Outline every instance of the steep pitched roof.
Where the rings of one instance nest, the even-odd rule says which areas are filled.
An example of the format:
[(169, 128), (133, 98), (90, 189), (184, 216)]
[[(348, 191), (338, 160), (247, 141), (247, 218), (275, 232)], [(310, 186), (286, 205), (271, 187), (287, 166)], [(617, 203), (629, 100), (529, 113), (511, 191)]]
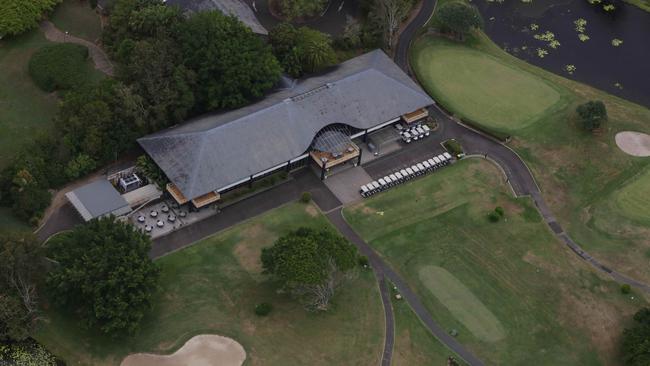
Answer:
[(260, 102), (232, 111), (202, 116), (176, 127), (141, 138), (137, 141), (186, 197), (193, 198), (229, 185), (294, 158), (306, 152), (315, 136), (323, 127), (335, 123), (343, 123), (359, 129), (367, 129), (417, 109), (433, 104), (433, 100), (379, 49), (344, 62), (329, 72), (299, 82), (292, 89), (277, 91)]

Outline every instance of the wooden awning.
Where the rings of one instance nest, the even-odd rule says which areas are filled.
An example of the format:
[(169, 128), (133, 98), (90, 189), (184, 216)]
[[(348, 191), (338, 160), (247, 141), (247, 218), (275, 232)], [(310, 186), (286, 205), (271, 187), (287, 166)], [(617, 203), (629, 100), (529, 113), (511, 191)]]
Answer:
[(349, 150), (340, 155), (335, 157), (331, 153), (323, 152), (316, 150), (311, 151), (310, 155), (320, 168), (324, 162), (325, 164), (325, 168), (328, 169), (334, 166), (341, 164), (354, 158), (359, 156), (360, 152), (359, 148), (354, 143), (350, 143)]
[(211, 203), (218, 201), (220, 198), (220, 194), (216, 192), (213, 191), (203, 195), (196, 198), (191, 201), (196, 208), (200, 208)]
[(180, 205), (184, 204), (188, 202), (188, 200), (176, 186), (172, 183), (168, 183), (166, 186), (166, 190), (169, 192), (176, 202)]
[(403, 115), (402, 118), (406, 123), (412, 123), (422, 119), (428, 117), (428, 110), (425, 108), (423, 108)]

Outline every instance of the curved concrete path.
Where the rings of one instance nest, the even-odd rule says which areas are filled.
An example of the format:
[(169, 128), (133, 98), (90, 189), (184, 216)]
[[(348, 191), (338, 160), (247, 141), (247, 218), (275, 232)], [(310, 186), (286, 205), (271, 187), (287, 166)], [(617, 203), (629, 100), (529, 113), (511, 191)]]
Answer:
[(89, 51), (89, 54), (93, 61), (96, 69), (110, 76), (114, 76), (114, 68), (107, 54), (97, 45), (89, 41), (67, 34), (55, 27), (53, 23), (49, 21), (44, 21), (40, 23), (40, 28), (43, 32), (46, 38), (50, 41), (60, 43), (73, 43), (82, 45), (87, 47)]

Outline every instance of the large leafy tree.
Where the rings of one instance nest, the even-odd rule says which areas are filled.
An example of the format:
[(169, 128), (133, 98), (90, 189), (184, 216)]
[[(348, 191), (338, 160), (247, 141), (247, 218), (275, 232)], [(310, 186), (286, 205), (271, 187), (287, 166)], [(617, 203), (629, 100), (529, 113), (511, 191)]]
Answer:
[(128, 223), (117, 221), (113, 216), (93, 220), (69, 233), (49, 241), (49, 255), (59, 264), (48, 273), (47, 282), (48, 287), (56, 304), (71, 309), (79, 314), (84, 324), (89, 327), (98, 327), (103, 333), (115, 336), (134, 333), (151, 305), (151, 298), (156, 288), (159, 275), (159, 269), (148, 256), (151, 245), (150, 238)]
[(197, 13), (182, 24), (178, 33), (178, 43), (181, 47), (185, 66), (196, 73), (197, 81), (196, 98), (202, 110), (238, 107), (254, 99), (259, 98), (279, 80), (281, 69), (270, 48), (256, 35), (233, 16), (226, 16), (218, 11)]
[(579, 105), (576, 110), (577, 113), (580, 118), (584, 128), (589, 131), (593, 131), (601, 126), (603, 122), (607, 120), (607, 111), (605, 106), (602, 101), (589, 101), (589, 102)]
[(98, 163), (102, 164), (116, 159), (120, 153), (132, 146), (136, 137), (146, 130), (145, 123), (145, 110), (141, 97), (134, 93), (132, 89), (119, 82), (108, 79), (101, 82), (95, 86), (84, 87), (66, 94), (55, 120), (56, 125), (63, 136), (63, 142), (72, 157), (84, 154), (95, 159)]
[(456, 35), (461, 39), (473, 29), (479, 29), (483, 27), (483, 21), (479, 12), (475, 6), (468, 5), (463, 2), (450, 2), (442, 5), (437, 12), (436, 17), (441, 26), (442, 30)]
[(20, 34), (37, 26), (44, 13), (53, 9), (55, 6), (63, 0), (2, 0), (0, 3), (0, 39), (7, 36)]
[(261, 260), (266, 273), (272, 275), (279, 280), (283, 288), (301, 299), (308, 310), (326, 310), (337, 287), (347, 276), (354, 267), (357, 250), (344, 238), (330, 230), (317, 230), (306, 228), (300, 228), (281, 237), (270, 247), (262, 250)]
[(122, 61), (118, 70), (119, 77), (125, 82), (129, 84), (134, 93), (142, 97), (146, 106), (145, 115), (146, 132), (152, 132), (180, 122), (185, 119), (194, 106), (195, 102), (193, 89), (195, 88), (195, 74), (183, 65), (178, 46), (168, 37), (133, 42), (132, 47), (121, 55)]
[(37, 302), (38, 300), (37, 287), (42, 278), (44, 271), (44, 260), (39, 242), (31, 233), (3, 232), (0, 236), (0, 341), (5, 340), (20, 341), (27, 338), (37, 318), (38, 308)]
[(275, 55), (286, 73), (294, 77), (299, 77), (306, 73), (316, 72), (326, 67), (336, 63), (336, 55), (329, 35), (307, 27), (296, 28), (289, 23), (281, 23), (270, 31), (269, 38), (269, 42)]
[(650, 308), (643, 308), (634, 315), (634, 322), (632, 327), (625, 329), (623, 334), (622, 353), (625, 365), (632, 366), (643, 366), (650, 365)]

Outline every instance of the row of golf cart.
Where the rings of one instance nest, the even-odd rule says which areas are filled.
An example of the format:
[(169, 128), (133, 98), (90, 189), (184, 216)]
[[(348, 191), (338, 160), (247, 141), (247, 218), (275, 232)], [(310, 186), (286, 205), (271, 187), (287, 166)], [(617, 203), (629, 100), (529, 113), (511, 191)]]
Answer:
[(431, 129), (425, 124), (419, 124), (405, 127), (401, 124), (396, 124), (395, 126), (398, 131), (402, 139), (406, 143), (410, 143), (419, 139), (426, 137), (430, 135)]
[(370, 183), (360, 186), (360, 195), (365, 198), (386, 190), (392, 187), (418, 177), (424, 175), (449, 164), (452, 162), (452, 156), (447, 152), (436, 156), (390, 174), (384, 177)]

